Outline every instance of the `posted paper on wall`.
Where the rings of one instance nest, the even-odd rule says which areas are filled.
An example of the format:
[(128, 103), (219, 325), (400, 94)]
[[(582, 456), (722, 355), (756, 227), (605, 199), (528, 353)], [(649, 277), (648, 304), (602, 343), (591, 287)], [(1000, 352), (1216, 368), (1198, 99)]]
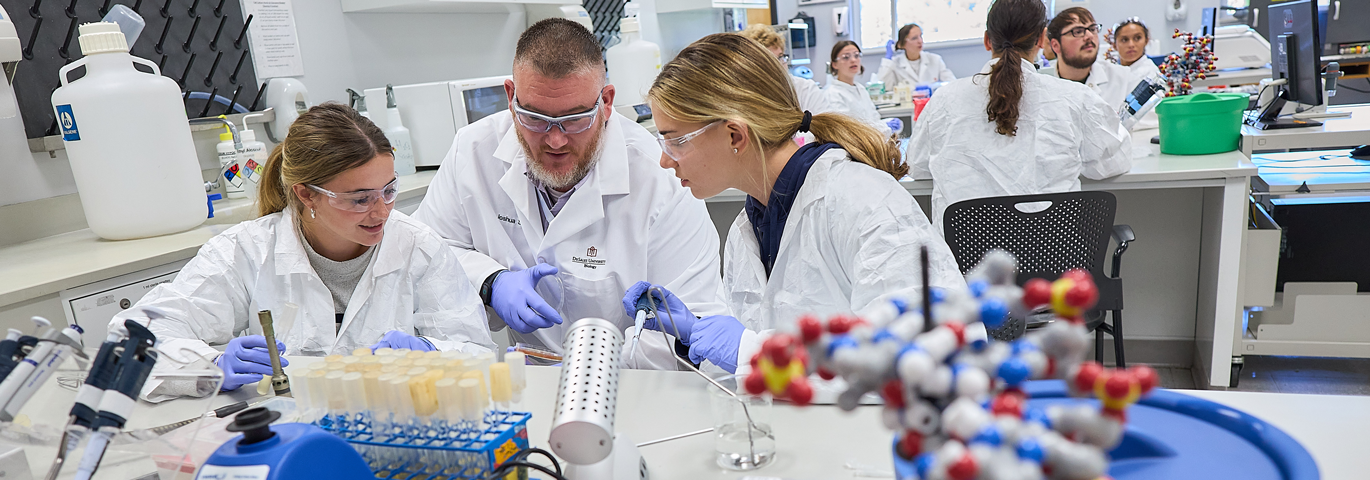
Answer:
[(304, 72), (291, 0), (243, 0), (244, 14), (253, 16), (249, 31), (253, 60), (257, 78), (262, 79), (279, 77), (302, 76)]

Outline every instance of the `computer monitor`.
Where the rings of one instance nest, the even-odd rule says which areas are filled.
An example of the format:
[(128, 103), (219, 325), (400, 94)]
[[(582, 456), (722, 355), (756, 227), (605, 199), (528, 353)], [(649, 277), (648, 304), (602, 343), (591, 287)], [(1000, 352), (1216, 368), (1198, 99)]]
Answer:
[(1322, 45), (1319, 33), (1318, 14), (1318, 3), (1314, 0), (1297, 0), (1270, 5), (1265, 16), (1271, 51), (1272, 79), (1287, 81), (1284, 85), (1278, 86), (1275, 97), (1264, 109), (1256, 120), (1256, 126), (1263, 129), (1314, 126), (1321, 124), (1315, 122), (1277, 118), (1285, 103), (1292, 102), (1312, 108), (1323, 104), (1323, 85), (1321, 79), (1321, 63)]

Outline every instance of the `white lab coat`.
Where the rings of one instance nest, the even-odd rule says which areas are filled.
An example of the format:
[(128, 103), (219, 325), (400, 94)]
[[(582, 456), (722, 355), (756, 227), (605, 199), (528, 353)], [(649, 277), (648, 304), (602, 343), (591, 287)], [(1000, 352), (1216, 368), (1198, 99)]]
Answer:
[[(558, 267), (560, 273), (539, 282), (539, 291), (566, 323), (526, 334), (510, 331), (513, 339), (561, 353), (564, 332), (574, 321), (589, 317), (604, 318), (625, 329), (634, 323), (623, 311), (622, 299), (628, 287), (640, 280), (662, 285), (682, 299), (695, 316), (727, 314), (719, 279), (719, 240), (704, 203), (696, 198), (659, 164), (661, 150), (654, 137), (642, 127), (616, 112), (608, 122), (601, 140), (600, 159), (544, 233), (535, 189), (525, 174), (528, 160), (518, 141), (511, 114), (500, 111), (460, 130), (415, 216), (432, 227), (456, 249), (472, 284), (477, 286), (498, 269), (524, 269), (542, 262)], [(676, 369), (673, 354), (660, 335), (642, 335), (642, 350), (648, 353), (630, 367)], [(503, 328), (503, 323), (494, 312), (489, 313), (492, 328)]]
[(865, 86), (848, 84), (838, 80), (834, 74), (825, 90), (833, 108), (833, 112), (847, 115), (874, 128), (882, 134), (887, 136), (893, 134), (889, 126), (881, 120), (881, 117)]
[(882, 59), (877, 74), (877, 78), (884, 82), (888, 90), (903, 83), (912, 86), (941, 82), (949, 82), (956, 79), (954, 73), (948, 68), (940, 55), (925, 51), (920, 54), (919, 60), (910, 61), (903, 52), (896, 52), (894, 59)]
[(792, 75), (788, 75), (792, 85), (795, 90), (801, 109), (808, 111), (815, 115), (822, 113), (827, 113), (833, 111), (834, 107), (829, 100), (827, 93), (815, 82), (811, 80)]
[[(1129, 68), (1104, 60), (1098, 60), (1090, 67), (1090, 73), (1085, 82), (1086, 86), (1104, 100), (1110, 110), (1116, 112), (1123, 103), (1127, 96), (1137, 85), (1141, 79)], [(1039, 73), (1053, 77), (1060, 78), (1057, 70), (1058, 65), (1041, 69)]]
[[(151, 322), (148, 329), (158, 337), (158, 349), (185, 361), (180, 351), (185, 348), (211, 359), (220, 353), (208, 344), (222, 345), (245, 333), (261, 333), (257, 312), (268, 309), (273, 312), (276, 337), (287, 346), (287, 355), (310, 356), (341, 354), (376, 343), (387, 331), (396, 330), (426, 338), (440, 350), (457, 350), (478, 353), (492, 350), (495, 345), (483, 321), (480, 298), (468, 281), (456, 256), (432, 230), (400, 212), (394, 210), (385, 224), (384, 236), (349, 301), (339, 331), (332, 296), (310, 263), (297, 230), (293, 209), (241, 223), (210, 239), (171, 282), (156, 286), (133, 307), (114, 316), (111, 331), (128, 319), (148, 322), (140, 307), (156, 307), (168, 317)], [(283, 326), (291, 320), (283, 317), (287, 302), (299, 307), (292, 326)], [(159, 360), (156, 371), (176, 369), (176, 364)], [(159, 382), (149, 381), (144, 393), (150, 392)]]
[(803, 314), (813, 314), (825, 319), (834, 314), (852, 314), (891, 296), (918, 299), (921, 295), (919, 245), (928, 245), (930, 256), (930, 280), (935, 287), (964, 288), (965, 283), (949, 248), (933, 228), (908, 191), (889, 174), (853, 160), (844, 149), (829, 149), (813, 164), (793, 203), (769, 279), (760, 258), (760, 247), (746, 211), (739, 213), (730, 229), (724, 256), (724, 286), (731, 310), (746, 327), (736, 359), (740, 374), (749, 369), (749, 362), (771, 330), (793, 330), (795, 321)]
[[(1021, 61), (1025, 75), (1016, 136), (999, 135), (986, 117), (989, 76), (972, 76), (944, 85), (926, 106), (919, 121), (915, 123), (906, 156), (910, 166), (910, 177), (934, 179), (932, 199), (933, 223), (941, 230), (943, 210), (953, 203), (976, 198), (1076, 191), (1080, 189), (1079, 176), (1100, 179), (1126, 173), (1131, 167), (1131, 136), (1120, 124), (1114, 109), (1083, 85), (1045, 75), (1032, 75), (1032, 63)], [(993, 59), (980, 70), (986, 74), (998, 59)]]
[(1149, 58), (1144, 55), (1131, 65), (1127, 67), (1138, 80), (1144, 79), (1154, 75), (1160, 76), (1161, 74), (1158, 66)]

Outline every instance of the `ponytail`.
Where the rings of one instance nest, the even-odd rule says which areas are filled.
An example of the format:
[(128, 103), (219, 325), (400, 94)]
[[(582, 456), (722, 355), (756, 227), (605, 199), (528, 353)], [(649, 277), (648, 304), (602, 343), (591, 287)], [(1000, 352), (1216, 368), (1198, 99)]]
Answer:
[(294, 193), (293, 185), (300, 184), (322, 185), (346, 171), (364, 165), (379, 155), (393, 155), (393, 149), (383, 132), (370, 121), (348, 106), (333, 102), (328, 102), (314, 107), (303, 113), (291, 124), (286, 138), (273, 149), (268, 159), (259, 184), (258, 199), (258, 215), (264, 216), (280, 212), (288, 208), (295, 208), (298, 215), (304, 204)]
[(989, 73), (989, 99), (986, 109), (988, 120), (996, 123), (996, 133), (1010, 137), (1016, 135), (1025, 76), (1021, 64), (1029, 52), (1033, 52), (1047, 24), (1044, 4), (1039, 0), (998, 0), (991, 5), (986, 20), (986, 34), (998, 60)]
[(1016, 136), (1019, 114), (1019, 105), (1023, 91), (1023, 73), (1020, 63), (1022, 56), (1016, 48), (1005, 48), (1001, 54), (998, 61), (992, 68), (989, 74), (989, 99), (986, 109), (987, 118), (996, 124), (996, 132), (1001, 135)]
[[(898, 181), (908, 173), (909, 168), (902, 160), (901, 153), (892, 136), (886, 136), (868, 125), (843, 115), (830, 113), (815, 115), (811, 121), (810, 130), (819, 142), (830, 142), (839, 144), (854, 160), (890, 174)], [(803, 119), (798, 119), (795, 124), (796, 133)]]
[(275, 146), (269, 156), (259, 182), (257, 196), (258, 216), (263, 216), (282, 211), (288, 206), (288, 194), (281, 175), (283, 159), (283, 143)]

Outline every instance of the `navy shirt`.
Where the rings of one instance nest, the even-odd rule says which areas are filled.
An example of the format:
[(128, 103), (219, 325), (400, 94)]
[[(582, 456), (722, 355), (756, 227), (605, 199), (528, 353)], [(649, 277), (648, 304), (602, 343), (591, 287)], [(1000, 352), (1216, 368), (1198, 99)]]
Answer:
[(841, 148), (837, 143), (811, 143), (800, 148), (791, 158), (782, 170), (772, 188), (767, 204), (763, 205), (753, 197), (748, 197), (745, 204), (745, 209), (760, 247), (760, 256), (768, 278), (771, 271), (780, 246), (785, 224), (798, 192), (802, 186), (811, 167), (821, 155), (831, 148)]

